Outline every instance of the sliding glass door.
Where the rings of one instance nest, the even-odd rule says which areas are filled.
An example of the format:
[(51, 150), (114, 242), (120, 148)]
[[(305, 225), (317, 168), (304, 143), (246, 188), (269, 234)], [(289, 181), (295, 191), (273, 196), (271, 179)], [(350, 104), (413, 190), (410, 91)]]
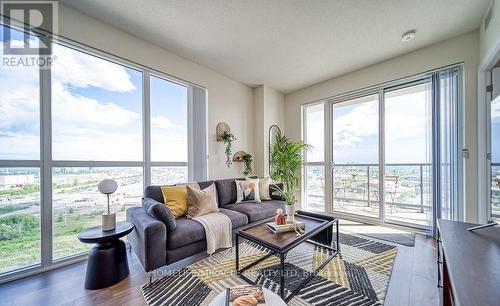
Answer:
[(489, 139), (490, 159), (490, 185), (491, 217), (498, 220), (500, 217), (500, 84), (500, 67), (494, 67), (491, 72), (491, 82), (493, 86), (493, 91), (491, 92), (490, 113)]
[(369, 95), (337, 103), (332, 105), (332, 166), (333, 210), (341, 212), (375, 218), (379, 218), (379, 193), (378, 189), (379, 175), (379, 105), (378, 94)]
[[(462, 198), (460, 194), (461, 152), (461, 67), (457, 66), (385, 85), (330, 100), (324, 110), (316, 104), (313, 108), (321, 110), (321, 116), (311, 116), (312, 107), (305, 107), (306, 142), (313, 138), (310, 127), (316, 126), (316, 131), (320, 125), (312, 120), (322, 120), (323, 113), (329, 111), (324, 117), (325, 134), (324, 157), (315, 165), (311, 162), (306, 163), (306, 180), (305, 189), (307, 209), (312, 207), (311, 194), (326, 188), (325, 198), (330, 206), (316, 205), (316, 209), (355, 219), (373, 220), (382, 223), (392, 223), (431, 231), (435, 226), (437, 218), (459, 219)], [(314, 177), (321, 177), (322, 185), (312, 184)], [(318, 174), (314, 175), (313, 166), (318, 166)], [(326, 171), (329, 175), (324, 176), (322, 171)], [(492, 117), (492, 122), (499, 121)]]
[(385, 189), (385, 220), (407, 224), (419, 227), (429, 227), (432, 219), (432, 116), (431, 79), (424, 79), (416, 83), (408, 84), (385, 91), (384, 95), (385, 125), (385, 175), (384, 179)]

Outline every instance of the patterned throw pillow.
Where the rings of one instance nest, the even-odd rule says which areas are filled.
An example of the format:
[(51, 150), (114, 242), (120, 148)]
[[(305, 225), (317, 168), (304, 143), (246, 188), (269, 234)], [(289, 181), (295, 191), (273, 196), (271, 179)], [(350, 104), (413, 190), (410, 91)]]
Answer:
[(244, 181), (242, 181), (236, 180), (237, 192), (237, 199), (236, 203), (246, 202), (253, 201), (257, 202), (261, 202), (260, 198), (259, 189), (259, 179), (252, 179), (248, 178)]

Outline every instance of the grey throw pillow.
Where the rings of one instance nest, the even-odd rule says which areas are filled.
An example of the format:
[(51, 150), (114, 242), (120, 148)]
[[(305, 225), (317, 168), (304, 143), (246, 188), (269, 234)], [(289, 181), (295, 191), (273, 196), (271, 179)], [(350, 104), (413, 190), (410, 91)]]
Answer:
[(171, 211), (166, 205), (155, 200), (150, 198), (143, 198), (143, 205), (148, 214), (154, 218), (164, 223), (167, 229), (170, 233), (176, 229), (176, 221), (174, 216)]

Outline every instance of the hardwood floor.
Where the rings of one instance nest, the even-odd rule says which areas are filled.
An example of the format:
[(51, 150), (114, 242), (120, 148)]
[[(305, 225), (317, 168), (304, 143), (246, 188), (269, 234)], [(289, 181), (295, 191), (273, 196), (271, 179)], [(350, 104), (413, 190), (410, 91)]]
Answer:
[[(60, 305), (145, 305), (140, 289), (141, 285), (148, 282), (148, 275), (143, 270), (139, 261), (133, 252), (128, 252), (129, 258), (130, 275), (123, 281), (111, 287), (105, 289), (92, 291), (83, 289), (85, 274), (86, 261), (12, 282), (0, 286), (1, 305), (49, 305), (53, 306)], [(437, 286), (437, 270), (435, 245), (432, 239), (417, 235), (414, 247), (398, 246), (398, 252), (384, 306), (402, 306), (406, 305), (413, 306), (432, 306), (439, 305), (439, 292)], [(178, 263), (170, 268), (178, 269), (200, 259), (201, 255)]]

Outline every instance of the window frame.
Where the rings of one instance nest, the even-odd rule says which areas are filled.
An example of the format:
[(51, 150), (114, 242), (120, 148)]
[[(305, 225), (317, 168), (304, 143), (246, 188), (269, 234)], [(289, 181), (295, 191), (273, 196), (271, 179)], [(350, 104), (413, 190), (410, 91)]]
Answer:
[[(39, 30), (30, 32), (35, 36), (51, 36), (50, 42), (58, 44), (84, 54), (97, 57), (103, 60), (138, 71), (142, 73), (142, 88), (141, 115), (142, 123), (141, 127), (142, 143), (142, 161), (121, 161), (117, 160), (105, 161), (79, 160), (53, 160), (52, 153), (52, 110), (51, 106), (52, 86), (52, 80), (51, 69), (39, 69), (39, 110), (40, 122), (39, 129), (40, 141), (39, 160), (0, 160), (0, 168), (13, 168), (22, 167), (39, 168), (40, 174), (40, 233), (41, 239), (40, 260), (38, 264), (27, 266), (0, 274), (0, 284), (31, 275), (47, 271), (87, 259), (88, 252), (79, 253), (54, 260), (53, 247), (52, 174), (54, 168), (65, 167), (140, 167), (143, 171), (143, 189), (151, 183), (151, 167), (163, 167), (180, 166), (188, 168), (188, 181), (192, 180), (195, 175), (193, 168), (193, 129), (199, 124), (207, 125), (207, 122), (193, 122), (193, 87), (198, 87), (207, 92), (206, 87), (173, 76), (155, 69), (63, 37)], [(153, 76), (187, 88), (188, 162), (151, 161), (151, 145), (150, 76)], [(10, 25), (14, 29), (24, 32), (23, 25)], [(8, 27), (4, 21), (4, 17), (0, 15), (0, 27)]]
[(328, 118), (330, 111), (324, 100), (314, 102), (305, 104), (302, 105), (302, 138), (306, 144), (307, 142), (307, 128), (308, 124), (307, 119), (307, 111), (309, 107), (314, 107), (319, 105), (323, 105), (323, 111), (324, 123), (323, 130), (324, 137), (323, 144), (324, 148), (323, 161), (308, 161), (308, 151), (305, 149), (304, 156), (304, 163), (301, 176), (302, 176), (301, 201), (304, 205), (304, 209), (308, 209), (307, 194), (307, 170), (309, 166), (324, 166), (324, 195), (323, 193), (324, 201), (324, 212), (331, 213), (331, 210), (328, 204), (330, 200), (330, 196), (327, 187), (331, 179), (328, 174), (329, 167), (327, 165), (327, 156), (330, 150), (327, 147), (327, 137), (330, 137), (330, 131), (325, 126), (330, 123)]

